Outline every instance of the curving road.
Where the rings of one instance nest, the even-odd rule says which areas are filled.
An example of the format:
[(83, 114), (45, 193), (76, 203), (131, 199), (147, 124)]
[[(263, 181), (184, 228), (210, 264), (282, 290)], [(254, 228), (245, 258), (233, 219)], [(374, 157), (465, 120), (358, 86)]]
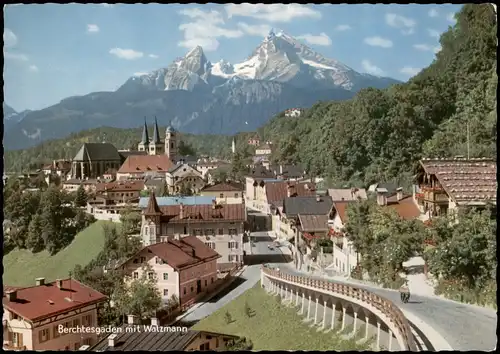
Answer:
[[(493, 310), (477, 306), (469, 305), (443, 299), (412, 295), (409, 303), (405, 304), (401, 303), (398, 291), (369, 286), (347, 281), (341, 281), (335, 280), (335, 282), (346, 283), (360, 287), (385, 297), (392, 301), (406, 312), (413, 314), (440, 334), (449, 344), (453, 349), (462, 351), (469, 350), (491, 351), (496, 348), (497, 338), (496, 334), (497, 320), (497, 313)], [(329, 280), (318, 276), (313, 276), (305, 272), (296, 270), (290, 263), (286, 264), (272, 264), (285, 272), (295, 275), (307, 276), (314, 279)]]
[[(497, 336), (496, 337), (497, 315), (494, 310), (476, 306), (464, 304), (445, 299), (413, 295), (411, 297), (410, 303), (406, 304), (401, 303), (398, 291), (391, 290), (367, 285), (361, 285), (353, 281), (334, 281), (351, 284), (368, 290), (383, 296), (392, 301), (406, 312), (413, 314), (441, 335), (454, 350), (466, 351), (470, 350), (491, 351), (496, 348)], [(254, 265), (246, 267), (240, 276), (246, 281), (213, 302), (202, 303), (190, 310), (185, 318), (187, 320), (199, 320), (209, 315), (231, 301), (256, 284), (260, 279), (260, 265)], [(291, 263), (272, 263), (281, 253), (280, 248), (269, 249), (268, 246), (272, 240), (267, 232), (260, 232), (250, 234), (257, 241), (252, 249), (254, 255), (267, 255), (274, 260), (269, 264), (291, 274), (306, 276), (317, 279), (328, 280), (319, 276), (313, 276), (308, 273), (296, 270)], [(434, 338), (429, 337), (430, 341)]]

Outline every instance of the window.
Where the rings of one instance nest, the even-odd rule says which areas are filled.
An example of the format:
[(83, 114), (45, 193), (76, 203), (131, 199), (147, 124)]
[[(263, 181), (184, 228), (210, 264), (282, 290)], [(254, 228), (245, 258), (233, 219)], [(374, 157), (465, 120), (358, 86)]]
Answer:
[(14, 347), (22, 347), (23, 345), (23, 334), (14, 332), (12, 332), (12, 343)]
[(193, 235), (196, 236), (202, 236), (203, 234), (201, 229), (193, 229)]
[(148, 272), (148, 279), (153, 280), (154, 278), (154, 273), (152, 272)]
[(216, 341), (215, 345), (217, 349), (219, 346), (219, 339), (217, 336)]
[(215, 235), (214, 229), (205, 229), (205, 235), (210, 235), (208, 236)]
[(138, 259), (134, 259), (133, 262), (135, 264), (139, 263), (138, 262)]
[(238, 198), (239, 194), (237, 193), (235, 193), (234, 196), (234, 198)]
[(183, 294), (186, 295), (186, 287), (184, 287), (183, 290)]
[(155, 257), (155, 260), (156, 264), (162, 264), (162, 262), (161, 258), (157, 257)]
[(50, 332), (48, 328), (46, 328), (39, 331), (39, 343), (42, 343), (48, 341), (50, 338)]
[(229, 243), (228, 241), (228, 248), (231, 249), (238, 249), (238, 242), (234, 241), (230, 241)]
[(237, 262), (238, 260), (238, 255), (228, 255), (228, 261), (231, 262)]
[(146, 257), (141, 257), (140, 260), (141, 263), (144, 263), (146, 261)]
[(207, 343), (201, 344), (199, 348), (200, 351), (208, 351), (210, 350), (209, 343), (208, 341)]
[(90, 347), (91, 343), (91, 338), (85, 338), (84, 340), (83, 338), (82, 344), (85, 345), (89, 345)]
[(74, 329), (75, 327), (79, 327), (80, 325), (80, 320), (78, 319), (74, 319), (73, 321), (73, 325)]
[(191, 287), (191, 293), (195, 292), (194, 291), (194, 287), (192, 285)]
[(82, 325), (85, 326), (90, 326), (91, 324), (91, 315), (85, 315), (87, 316), (83, 316), (82, 321)]
[(211, 282), (213, 285), (214, 281), (214, 278), (212, 276), (211, 278)]
[(168, 289), (164, 289), (163, 291), (163, 295), (167, 297), (168, 295)]
[(220, 193), (219, 197), (222, 198), (224, 198), (224, 194), (222, 193)]
[(218, 231), (218, 235), (223, 235), (224, 234), (224, 230), (221, 228), (219, 228)]
[(168, 273), (163, 273), (163, 278), (164, 280), (168, 280)]
[(144, 231), (145, 235), (148, 235), (148, 230), (150, 229), (146, 226), (145, 228), (144, 226)]
[(78, 342), (74, 344), (74, 349), (75, 351), (79, 349), (80, 347), (80, 343)]
[(228, 229), (228, 234), (231, 235), (237, 235), (237, 229), (231, 228), (233, 229)]
[(53, 338), (57, 338), (60, 337), (60, 333), (59, 332), (57, 324), (56, 326), (53, 326)]
[(205, 245), (210, 248), (213, 249), (215, 249), (215, 242), (205, 242)]
[(139, 277), (139, 276), (138, 272), (134, 272), (133, 275), (133, 279), (138, 279)]
[(204, 284), (205, 282), (205, 287), (209, 286), (208, 285), (208, 282), (205, 278)]

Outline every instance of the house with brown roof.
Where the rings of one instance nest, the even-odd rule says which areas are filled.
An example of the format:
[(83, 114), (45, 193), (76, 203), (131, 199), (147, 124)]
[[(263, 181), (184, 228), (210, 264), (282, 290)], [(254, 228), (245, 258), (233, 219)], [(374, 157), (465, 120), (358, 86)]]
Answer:
[(81, 184), (87, 193), (91, 193), (95, 192), (96, 187), (99, 182), (100, 184), (100, 180), (96, 179), (68, 179), (68, 180), (62, 182), (62, 189), (63, 189), (69, 192), (76, 192), (80, 186)]
[[(239, 339), (239, 337), (222, 333), (192, 330), (184, 327), (182, 331), (169, 331), (165, 332), (160, 330), (138, 331), (131, 329), (136, 324), (128, 323), (120, 328), (121, 330), (114, 334), (110, 334), (93, 347), (85, 350), (96, 352), (111, 351), (144, 351), (146, 347), (148, 351), (152, 352), (173, 351), (224, 351), (228, 342)], [(158, 319), (152, 317), (151, 322), (152, 327), (158, 326)]]
[[(174, 295), (180, 300), (181, 305), (187, 302), (202, 293), (209, 292), (216, 285), (217, 277), (217, 259), (222, 257), (206, 244), (195, 236), (177, 237), (166, 238), (161, 242), (146, 246), (119, 266), (127, 276), (127, 281), (138, 279), (149, 269), (146, 277), (157, 280), (157, 285), (165, 303)], [(151, 266), (146, 269), (146, 265)]]
[(42, 171), (46, 176), (55, 175), (59, 176), (60, 177), (64, 180), (71, 170), (71, 161), (62, 159), (58, 159), (60, 160), (53, 160), (53, 162), (42, 167)]
[(258, 146), (260, 143), (260, 138), (256, 135), (248, 140), (248, 144), (254, 146)]
[(212, 160), (204, 159), (206, 160), (199, 161), (196, 165), (196, 169), (201, 173), (203, 178), (205, 178), (210, 171), (213, 171), (219, 168), (228, 168), (230, 167), (230, 163), (220, 160)]
[(95, 192), (97, 197), (102, 197), (110, 201), (110, 205), (111, 204), (138, 203), (140, 193), (144, 188), (145, 184), (143, 180), (117, 180), (119, 181), (100, 183), (96, 184)]
[(220, 204), (214, 200), (212, 204), (189, 205), (179, 204), (159, 207), (154, 192), (150, 197), (146, 208), (142, 213), (142, 222), (141, 233), (143, 244), (147, 246), (166, 241), (172, 238), (181, 238), (189, 236), (195, 236), (222, 256), (217, 261), (219, 270), (223, 270), (234, 266), (243, 262), (243, 241), (244, 225), (247, 218), (245, 204)]
[(497, 184), (497, 168), (495, 160), (486, 158), (476, 158), (468, 159), (461, 157), (450, 159), (421, 159), (415, 178), (416, 182), (413, 192), (414, 199), (418, 204), (421, 211), (429, 218), (441, 215), (456, 214), (459, 208), (466, 207), (484, 208), (488, 205), (496, 206)]
[(367, 200), (367, 194), (366, 189), (362, 188), (344, 188), (342, 189), (328, 189), (327, 192), (334, 202), (350, 201)]
[(178, 194), (183, 188), (190, 188), (193, 193), (198, 193), (206, 184), (201, 173), (195, 168), (185, 163), (178, 163), (169, 169), (166, 174), (166, 181), (169, 189), (169, 193), (174, 194)]
[(261, 205), (261, 210), (266, 213), (273, 214), (275, 209), (283, 206), (283, 199), (290, 197), (314, 196), (316, 193), (314, 184), (309, 182), (294, 182), (278, 180), (271, 180), (269, 181), (264, 181), (263, 188), (259, 186), (255, 188), (256, 202)]
[(126, 159), (117, 172), (117, 179), (120, 180), (138, 178), (153, 177), (157, 176), (165, 178), (167, 171), (176, 165), (170, 160), (169, 155), (131, 155)]
[(240, 204), (244, 202), (244, 187), (242, 184), (230, 181), (225, 182), (217, 183), (216, 184), (207, 186), (200, 191), (200, 196), (215, 197), (218, 203), (227, 204)]
[(55, 282), (46, 283), (44, 278), (38, 278), (32, 287), (4, 289), (3, 300), (3, 321), (4, 339), (3, 348), (13, 350), (77, 350), (83, 345), (94, 345), (97, 341), (97, 334), (77, 331), (77, 327), (98, 327), (98, 307), (106, 300), (106, 296), (92, 289), (73, 279), (56, 280)]

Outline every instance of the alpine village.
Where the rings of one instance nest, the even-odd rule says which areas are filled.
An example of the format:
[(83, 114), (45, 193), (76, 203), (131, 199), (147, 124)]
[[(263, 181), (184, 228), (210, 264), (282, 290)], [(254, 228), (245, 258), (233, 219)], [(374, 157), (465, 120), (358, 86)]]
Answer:
[[(407, 81), (382, 88), (362, 88), (351, 99), (319, 101), (308, 107), (289, 107), (255, 130), (225, 135), (186, 133), (172, 116), (137, 117), (136, 128), (101, 127), (75, 132), (65, 137), (43, 141), (25, 149), (5, 149), (3, 183), (3, 268), (3, 350), (56, 350), (85, 351), (134, 350), (160, 351), (209, 350), (378, 350), (401, 351), (440, 350), (492, 350), (496, 345), (496, 317), (497, 77), (497, 16), (490, 4), (466, 4), (455, 15), (456, 23), (440, 36), (441, 49), (432, 63)], [(401, 289), (411, 295), (410, 301), (399, 300)]]

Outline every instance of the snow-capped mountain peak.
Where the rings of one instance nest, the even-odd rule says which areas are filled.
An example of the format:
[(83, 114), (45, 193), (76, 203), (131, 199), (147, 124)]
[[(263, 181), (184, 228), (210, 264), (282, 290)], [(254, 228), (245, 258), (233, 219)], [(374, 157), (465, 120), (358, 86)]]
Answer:
[(212, 88), (222, 84), (233, 78), (248, 80), (261, 80), (283, 82), (299, 87), (333, 88), (338, 87), (350, 90), (354, 90), (377, 78), (370, 75), (357, 73), (352, 69), (336, 60), (325, 57), (289, 34), (281, 30), (276, 33), (273, 28), (247, 59), (234, 65), (222, 59), (213, 65), (208, 61), (201, 46), (197, 46), (191, 50), (183, 57), (177, 59), (167, 68), (157, 70), (147, 75), (143, 75), (130, 79), (144, 86), (153, 86), (157, 89), (164, 90), (192, 90), (198, 87)]

